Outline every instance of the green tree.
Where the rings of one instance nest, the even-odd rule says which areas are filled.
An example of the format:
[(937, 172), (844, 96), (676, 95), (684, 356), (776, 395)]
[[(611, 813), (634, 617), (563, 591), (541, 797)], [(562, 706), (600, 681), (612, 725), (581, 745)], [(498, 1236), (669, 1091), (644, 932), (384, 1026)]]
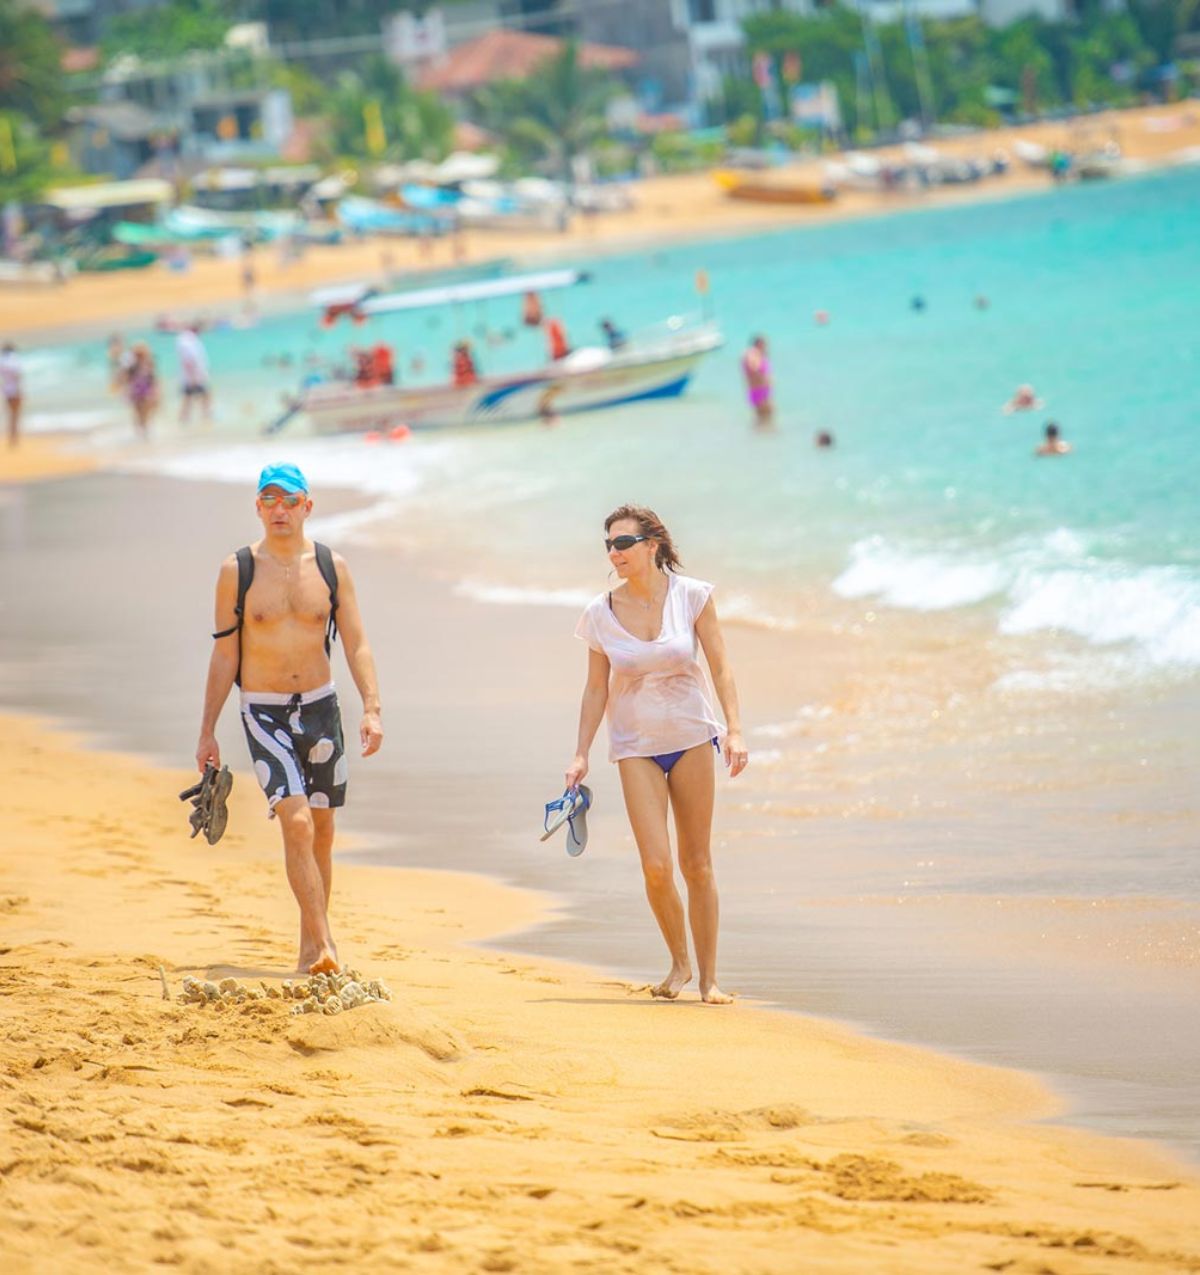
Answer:
[(402, 8), (422, 12), (434, 1), (404, 3), (400, 0), (251, 0), (241, 6), (244, 20), (257, 20), (267, 22), (272, 42), (279, 43), (326, 38), (333, 36), (349, 36), (379, 33), (383, 19)]
[[(1200, 0), (1128, 0), (1127, 12), (1114, 13), (1102, 0), (1081, 0), (1076, 21), (1055, 23), (1031, 16), (999, 29), (988, 28), (977, 16), (922, 22), (935, 114), (943, 122), (984, 123), (994, 116), (988, 104), (988, 87), (1005, 88), (1038, 110), (1063, 104), (1126, 103), (1134, 98), (1139, 77), (1171, 57), (1180, 35), (1200, 26)], [(778, 11), (749, 18), (744, 24), (750, 49), (779, 57), (791, 51), (801, 56), (806, 80), (832, 80), (839, 94), (843, 114), (853, 133), (865, 123), (857, 118), (858, 95), (853, 64), (866, 52), (858, 13), (836, 5), (809, 17)], [(888, 92), (901, 118), (917, 118), (921, 110), (913, 54), (905, 24), (896, 21), (877, 28)], [(1132, 66), (1134, 83), (1122, 82), (1112, 74), (1116, 64)]]
[(604, 70), (582, 65), (577, 44), (572, 40), (557, 54), (543, 61), (527, 79), (500, 81), (477, 92), (472, 109), (477, 122), (495, 134), (526, 160), (548, 159), (556, 172), (565, 180), (571, 180), (573, 158), (585, 152), (607, 132), (605, 107), (619, 91), (619, 84)]
[(101, 39), (101, 53), (106, 62), (123, 54), (131, 54), (147, 60), (165, 60), (196, 50), (211, 50), (220, 48), (230, 27), (237, 19), (232, 0), (173, 0), (168, 4), (121, 15), (110, 20)]
[(416, 158), (439, 160), (448, 153), (453, 144), (454, 118), (448, 107), (434, 94), (415, 90), (407, 82), (401, 71), (381, 55), (365, 59), (358, 71), (343, 73), (329, 101), (327, 113), (331, 128), (331, 142), (337, 154), (352, 157), (375, 156), (373, 122), (381, 126), (383, 147), (378, 156), (398, 161)]
[(0, 111), (0, 207), (10, 201), (20, 203), (36, 200), (55, 178), (50, 145), (27, 117), (13, 111)]
[(60, 61), (61, 49), (46, 20), (30, 6), (15, 0), (0, 0), (0, 110), (16, 112), (27, 117), (43, 131), (53, 132), (61, 126), (65, 108)]
[(843, 116), (851, 134), (868, 121), (858, 121), (855, 64), (855, 55), (864, 53), (862, 22), (858, 14), (848, 8), (835, 5), (811, 17), (803, 17), (791, 12), (768, 12), (746, 19), (744, 25), (750, 52), (766, 52), (777, 60), (789, 54), (800, 54), (804, 79), (809, 82), (832, 81), (838, 94)]

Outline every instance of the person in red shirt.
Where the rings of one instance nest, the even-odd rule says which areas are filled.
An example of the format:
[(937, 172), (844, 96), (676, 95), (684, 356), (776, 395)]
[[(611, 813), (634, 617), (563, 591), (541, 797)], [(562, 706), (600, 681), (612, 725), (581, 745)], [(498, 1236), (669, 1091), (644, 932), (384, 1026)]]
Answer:
[(477, 383), (479, 377), (468, 342), (462, 340), (454, 346), (452, 368), (453, 382), (456, 387), (466, 387)]
[(550, 359), (556, 361), (565, 358), (570, 352), (570, 348), (562, 322), (557, 318), (551, 317), (545, 321), (544, 327), (547, 339)]
[(374, 378), (375, 383), (381, 385), (391, 385), (395, 383), (393, 352), (390, 346), (383, 342), (379, 342), (373, 348), (371, 353)]

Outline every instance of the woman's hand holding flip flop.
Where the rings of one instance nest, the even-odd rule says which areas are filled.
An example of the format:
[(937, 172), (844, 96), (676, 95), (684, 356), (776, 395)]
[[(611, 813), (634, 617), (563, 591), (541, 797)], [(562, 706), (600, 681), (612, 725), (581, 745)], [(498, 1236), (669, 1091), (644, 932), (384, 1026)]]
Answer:
[(582, 755), (577, 754), (572, 763), (565, 772), (565, 786), (567, 791), (573, 791), (578, 788), (580, 784), (587, 774), (589, 769), (587, 758)]
[(730, 777), (736, 777), (748, 765), (748, 753), (740, 733), (729, 733), (724, 741), (723, 754), (724, 761), (730, 773)]

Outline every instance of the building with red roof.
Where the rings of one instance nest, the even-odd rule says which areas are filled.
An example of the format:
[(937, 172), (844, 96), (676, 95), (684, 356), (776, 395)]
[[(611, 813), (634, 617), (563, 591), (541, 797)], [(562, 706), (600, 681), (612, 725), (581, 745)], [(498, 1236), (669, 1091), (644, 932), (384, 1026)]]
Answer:
[[(499, 80), (529, 78), (540, 65), (560, 52), (566, 42), (551, 36), (500, 28), (455, 46), (425, 66), (416, 78), (417, 87), (458, 98)], [(584, 42), (578, 45), (581, 66), (619, 73), (629, 71), (639, 63), (639, 56), (633, 50), (619, 46)]]

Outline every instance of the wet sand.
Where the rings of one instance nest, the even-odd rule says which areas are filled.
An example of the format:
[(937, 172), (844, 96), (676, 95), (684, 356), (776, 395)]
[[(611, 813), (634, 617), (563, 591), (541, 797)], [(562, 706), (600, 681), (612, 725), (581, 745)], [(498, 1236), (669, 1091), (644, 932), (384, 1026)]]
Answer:
[[(301, 303), (305, 291), (319, 284), (361, 279), (386, 286), (386, 275), (505, 257), (527, 260), (580, 255), (650, 243), (783, 228), (948, 204), (1007, 198), (1023, 191), (1050, 188), (1050, 176), (1022, 165), (1011, 151), (1015, 140), (1022, 139), (1048, 147), (1079, 147), (1082, 129), (1097, 147), (1116, 137), (1127, 159), (1150, 166), (1172, 163), (1200, 147), (1200, 108), (1188, 103), (1099, 114), (1085, 120), (997, 130), (937, 141), (936, 148), (946, 156), (989, 157), (998, 149), (1007, 149), (1013, 162), (1008, 174), (973, 184), (941, 187), (912, 194), (848, 190), (828, 205), (767, 205), (729, 199), (706, 172), (644, 179), (630, 187), (637, 204), (633, 211), (578, 218), (564, 234), (472, 230), (455, 245), (448, 241), (435, 242), (430, 253), (412, 240), (371, 238), (330, 247), (311, 247), (301, 261), (285, 261), (269, 246), (257, 252), (255, 307)], [(143, 320), (162, 314), (218, 313), (231, 317), (244, 309), (240, 261), (198, 257), (183, 275), (158, 266), (126, 274), (80, 275), (62, 287), (0, 290), (0, 328), (9, 334), (59, 332), (83, 326)], [(812, 161), (786, 169), (782, 175), (799, 183), (819, 184), (822, 162)], [(887, 148), (871, 154), (903, 160), (903, 148)]]
[(74, 450), (70, 436), (40, 434), (35, 437), (23, 436), (14, 448), (0, 441), (0, 485), (36, 481), (89, 471), (97, 467), (98, 459), (95, 455), (84, 454)]
[[(1045, 1071), (1071, 1104), (1071, 1117), (1111, 1130), (1198, 1145), (1193, 1089), (1199, 1047), (1195, 1011), (1195, 904), (1138, 879), (1137, 846), (1175, 844), (1181, 863), (1188, 855), (1187, 753), (1159, 758), (1132, 783), (1119, 759), (1162, 731), (1154, 713), (1188, 714), (1179, 699), (1112, 719), (1037, 723), (1022, 749), (997, 747), (1006, 719), (947, 715), (942, 729), (889, 710), (885, 689), (911, 706), (894, 664), (912, 662), (932, 703), (939, 682), (969, 690), (956, 650), (931, 631), (918, 651), (895, 632), (781, 634), (728, 625), (756, 765), (735, 783), (719, 782), (716, 855), (723, 900), (723, 981), (737, 992), (974, 1056)], [(488, 607), (456, 594), (451, 561), (341, 544), (353, 564), (382, 675), (388, 743), (378, 759), (352, 765), (353, 799), (343, 824), (355, 834), (354, 863), (453, 867), (562, 896), (556, 914), (515, 941), (526, 951), (598, 966), (642, 982), (662, 976), (663, 954), (646, 911), (615, 774), (596, 744), (591, 847), (580, 863), (535, 842), (541, 804), (555, 794), (574, 732), (581, 662), (567, 609)], [(254, 530), (251, 496), (228, 486), (108, 474), (3, 492), (0, 534), (14, 596), (38, 596), (39, 606), (0, 611), (0, 703), (65, 719), (102, 745), (176, 763), (191, 756), (208, 647), (215, 564)], [(771, 765), (764, 727), (831, 700), (840, 710), (828, 723), (796, 717), (803, 759), (797, 773)], [(1073, 858), (1084, 843), (1114, 868), (1110, 898), (1079, 899)], [(245, 755), (234, 713), (226, 710), (220, 743), (236, 766)], [(319, 493), (318, 516), (353, 507), (353, 499)], [(356, 722), (355, 692), (338, 663), (348, 727)]]

